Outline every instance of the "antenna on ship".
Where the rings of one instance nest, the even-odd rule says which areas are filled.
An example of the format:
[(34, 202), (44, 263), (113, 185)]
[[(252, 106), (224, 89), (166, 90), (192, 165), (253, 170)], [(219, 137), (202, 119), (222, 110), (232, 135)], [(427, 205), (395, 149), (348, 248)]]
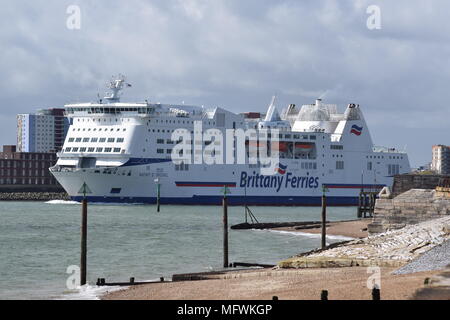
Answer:
[(119, 76), (112, 76), (111, 79), (107, 85), (107, 88), (111, 90), (104, 98), (105, 99), (109, 102), (119, 102), (120, 100), (121, 91), (125, 85), (127, 87), (131, 87), (130, 83), (125, 82), (125, 76), (121, 74), (117, 75)]

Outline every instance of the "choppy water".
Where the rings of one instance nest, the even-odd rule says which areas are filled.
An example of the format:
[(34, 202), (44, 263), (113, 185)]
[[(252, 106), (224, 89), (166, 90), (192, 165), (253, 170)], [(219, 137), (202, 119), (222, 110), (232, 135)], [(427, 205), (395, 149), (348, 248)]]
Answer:
[[(138, 281), (170, 276), (175, 273), (206, 271), (220, 268), (222, 263), (222, 208), (215, 206), (162, 206), (159, 214), (154, 206), (134, 205), (123, 206), (105, 205), (88, 205), (88, 282), (93, 285), (100, 276), (108, 281), (125, 281), (133, 276)], [(66, 289), (67, 267), (71, 265), (79, 265), (80, 231), (80, 204), (55, 201), (51, 203), (37, 202), (0, 202), (0, 299), (45, 299), (83, 297), (93, 297), (94, 288), (89, 292)], [(260, 230), (229, 231), (229, 260), (242, 262), (275, 263), (279, 260), (320, 246), (320, 236), (297, 235)], [(298, 207), (253, 207), (252, 210), (260, 222), (320, 220), (320, 208)], [(356, 210), (352, 207), (330, 207), (328, 211), (328, 220), (347, 220), (356, 218)], [(229, 225), (244, 222), (243, 207), (229, 207)], [(330, 243), (339, 240), (330, 238)]]

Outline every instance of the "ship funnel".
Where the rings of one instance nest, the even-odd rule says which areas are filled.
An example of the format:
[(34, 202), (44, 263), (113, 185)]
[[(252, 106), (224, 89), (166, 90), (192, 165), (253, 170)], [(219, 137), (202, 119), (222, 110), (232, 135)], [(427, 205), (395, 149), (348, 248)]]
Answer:
[(320, 99), (316, 99), (315, 104), (317, 107), (320, 107), (322, 103), (322, 99), (318, 98)]
[(276, 96), (273, 96), (270, 104), (264, 121), (270, 122), (271, 121), (280, 121), (281, 119), (279, 114), (276, 108), (275, 104)]

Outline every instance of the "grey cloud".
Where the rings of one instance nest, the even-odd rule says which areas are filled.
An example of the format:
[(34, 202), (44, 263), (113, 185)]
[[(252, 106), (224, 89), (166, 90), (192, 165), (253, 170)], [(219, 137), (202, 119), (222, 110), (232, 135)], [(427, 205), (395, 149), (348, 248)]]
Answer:
[[(0, 40), (2, 47), (0, 58), (2, 97), (0, 115), (3, 143), (15, 143), (15, 113), (34, 111), (36, 107), (59, 106), (72, 101), (94, 100), (98, 92), (104, 94), (104, 84), (112, 74), (125, 73), (133, 87), (125, 93), (125, 99), (182, 102), (211, 106), (224, 106), (234, 111), (251, 110), (264, 110), (273, 94), (279, 94), (278, 105), (310, 103), (317, 96), (326, 92), (325, 100), (343, 106), (351, 101), (363, 105), (375, 143), (396, 146), (408, 145), (413, 166), (429, 162), (431, 145), (435, 143), (449, 143), (442, 138), (448, 136), (448, 87), (450, 75), (448, 38), (450, 26), (446, 16), (450, 8), (448, 1), (349, 1), (239, 0), (101, 1), (19, 1), (3, 3), (0, 15)], [(371, 31), (366, 28), (366, 8), (372, 4), (380, 5), (382, 17), (382, 30)], [(66, 7), (72, 4), (80, 5), (82, 17), (81, 30), (67, 30), (66, 25)]]

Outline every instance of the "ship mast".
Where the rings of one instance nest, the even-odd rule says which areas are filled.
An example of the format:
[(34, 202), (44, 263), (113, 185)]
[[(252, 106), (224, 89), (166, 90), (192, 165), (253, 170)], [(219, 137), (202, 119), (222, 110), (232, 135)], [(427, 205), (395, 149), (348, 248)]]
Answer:
[(121, 89), (122, 90), (125, 84), (126, 87), (131, 87), (131, 84), (125, 82), (125, 76), (121, 74), (119, 74), (119, 75), (115, 77), (115, 76), (112, 77), (110, 82), (107, 84), (107, 88), (111, 90), (111, 92), (107, 93), (104, 99), (111, 103), (116, 102), (120, 102)]

